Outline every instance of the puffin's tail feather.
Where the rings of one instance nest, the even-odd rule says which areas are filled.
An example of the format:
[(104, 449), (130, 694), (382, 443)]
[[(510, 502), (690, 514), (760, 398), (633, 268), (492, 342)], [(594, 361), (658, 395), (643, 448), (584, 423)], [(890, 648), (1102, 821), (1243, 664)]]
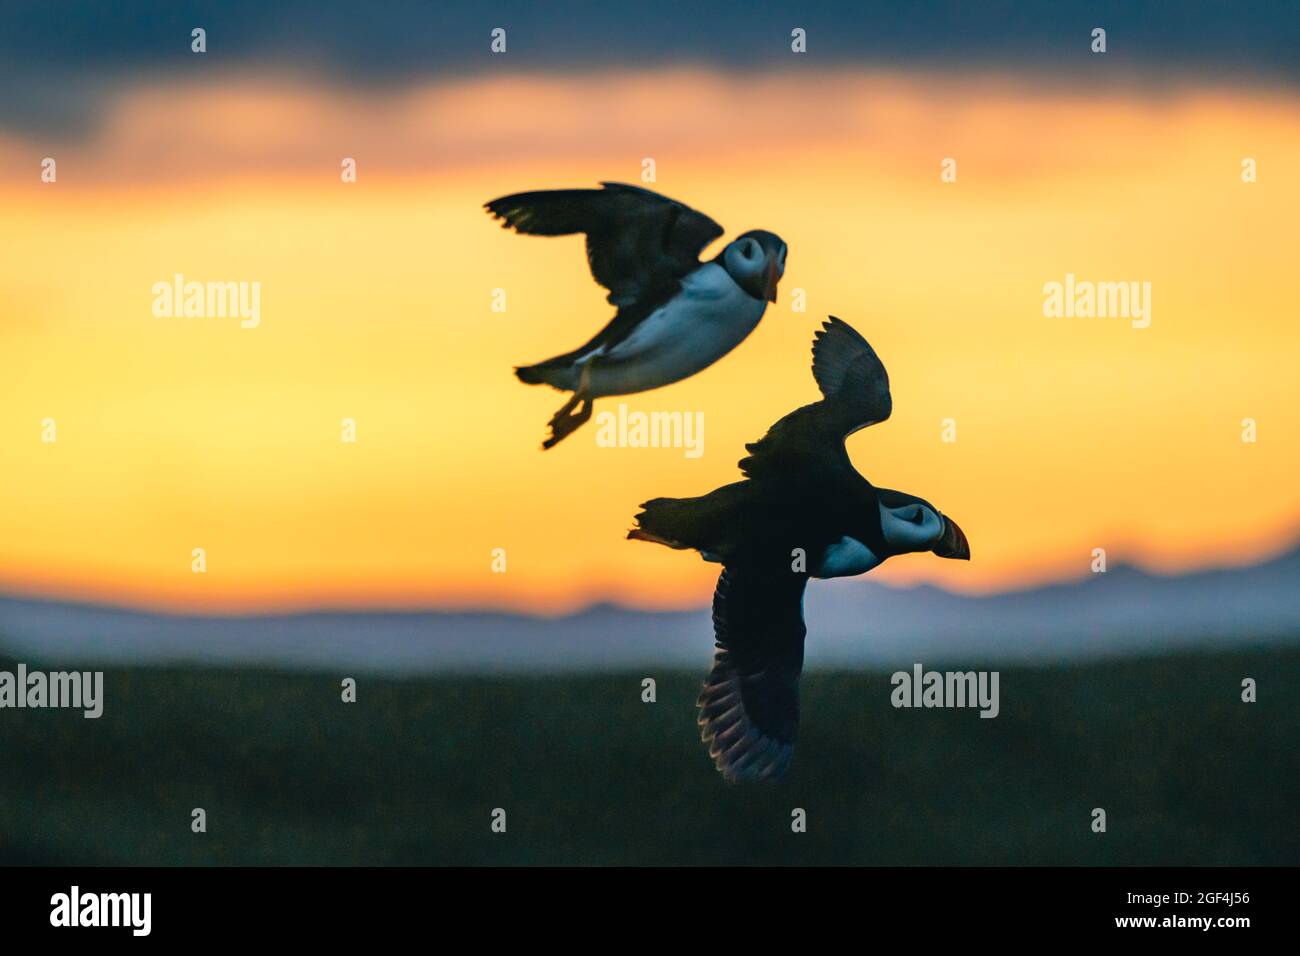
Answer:
[(542, 384), (545, 380), (543, 376), (543, 370), (538, 366), (521, 366), (514, 369), (516, 375), (519, 380), (526, 384)]
[(517, 378), (522, 382), (529, 385), (544, 384), (561, 391), (573, 391), (577, 387), (580, 376), (580, 368), (574, 365), (569, 355), (555, 357), (536, 364), (516, 367), (514, 371)]
[(527, 366), (519, 366), (514, 369), (516, 377), (523, 383), (532, 385), (539, 384), (545, 384), (560, 390), (572, 390), (573, 382), (566, 380), (573, 378), (571, 366), (556, 361), (553, 359)]
[(643, 510), (634, 517), (638, 527), (629, 531), (627, 539), (646, 541), (661, 544), (674, 549), (687, 549), (697, 546), (692, 544), (693, 508), (696, 499), (681, 499), (662, 497), (645, 502), (640, 506)]

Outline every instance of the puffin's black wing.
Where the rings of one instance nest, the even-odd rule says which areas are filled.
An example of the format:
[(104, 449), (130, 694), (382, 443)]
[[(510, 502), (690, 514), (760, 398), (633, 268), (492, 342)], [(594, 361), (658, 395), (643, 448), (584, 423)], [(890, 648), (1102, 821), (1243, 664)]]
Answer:
[(883, 364), (867, 341), (853, 327), (832, 315), (814, 337), (812, 373), (824, 396), (822, 400), (797, 409), (777, 422), (760, 441), (746, 445), (750, 455), (738, 464), (751, 479), (830, 462), (852, 468), (842, 442), (853, 432), (888, 419), (892, 409), (888, 376)]
[(589, 265), (596, 281), (609, 290), (608, 302), (620, 307), (653, 299), (662, 300), (676, 293), (680, 279), (699, 266), (699, 253), (723, 232), (723, 228), (709, 217), (681, 203), (640, 187), (606, 182), (601, 189), (571, 189), (525, 192), (502, 197), (485, 204), (485, 208), (520, 233), (547, 236), (586, 233)]
[(886, 420), (892, 412), (892, 405), (888, 376), (883, 364), (865, 338), (847, 323), (831, 315), (815, 335), (813, 346), (813, 375), (826, 400), (835, 403), (842, 419), (856, 429)]
[(785, 772), (792, 757), (799, 718), (798, 684), (802, 666), (805, 626), (801, 607), (807, 574), (792, 572), (784, 561), (770, 568), (730, 566), (723, 569), (714, 595), (713, 616), (717, 649), (713, 666), (698, 701), (701, 734), (718, 769), (728, 781), (777, 779)]

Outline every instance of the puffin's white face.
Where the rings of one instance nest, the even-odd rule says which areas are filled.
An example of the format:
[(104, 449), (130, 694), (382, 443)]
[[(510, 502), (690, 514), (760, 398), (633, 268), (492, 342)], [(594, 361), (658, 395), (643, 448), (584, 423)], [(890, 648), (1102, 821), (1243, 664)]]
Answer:
[(775, 302), (777, 285), (784, 272), (787, 246), (773, 235), (765, 234), (770, 238), (766, 245), (753, 233), (739, 237), (727, 246), (723, 254), (724, 266), (735, 282), (756, 298)]
[(883, 536), (888, 544), (899, 552), (909, 552), (930, 550), (944, 534), (944, 520), (935, 510), (923, 502), (915, 501), (892, 507), (886, 506), (883, 502), (879, 504)]

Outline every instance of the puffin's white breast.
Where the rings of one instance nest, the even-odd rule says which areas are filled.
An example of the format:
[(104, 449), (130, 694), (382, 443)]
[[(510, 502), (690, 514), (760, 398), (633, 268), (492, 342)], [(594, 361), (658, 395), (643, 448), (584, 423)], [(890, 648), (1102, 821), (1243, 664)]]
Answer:
[(644, 319), (626, 339), (607, 352), (597, 351), (591, 357), (603, 359), (592, 365), (592, 396), (623, 394), (655, 388), (693, 375), (724, 356), (749, 335), (761, 318), (767, 303), (745, 293), (719, 264), (709, 262), (684, 278), (678, 295)]
[(883, 558), (879, 557), (868, 547), (859, 540), (846, 536), (838, 542), (827, 547), (818, 566), (813, 569), (813, 576), (820, 578), (827, 578), (858, 575), (871, 570), (883, 562)]

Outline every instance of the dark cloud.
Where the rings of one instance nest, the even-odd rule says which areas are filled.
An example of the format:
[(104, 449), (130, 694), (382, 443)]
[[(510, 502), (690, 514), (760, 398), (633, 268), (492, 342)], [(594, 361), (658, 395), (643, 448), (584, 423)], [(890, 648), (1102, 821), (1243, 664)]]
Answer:
[[(260, 66), (317, 71), (325, 80), (356, 88), (393, 86), (435, 77), (466, 77), (507, 68), (567, 71), (617, 66), (685, 63), (731, 69), (814, 68), (849, 65), (955, 69), (974, 67), (1083, 82), (1201, 79), (1211, 82), (1272, 82), (1295, 86), (1300, 79), (1300, 6), (1293, 0), (1263, 0), (1244, 6), (1210, 0), (1175, 2), (996, 2), (857, 0), (797, 3), (748, 0), (515, 2), (489, 3), (460, 0), (361, 2), (234, 0), (142, 0), (124, 5), (95, 1), (7, 0), (0, 9), (0, 124), (28, 132), (66, 135), (90, 128), (107, 95), (124, 84), (208, 73), (218, 66)], [(508, 54), (497, 58), (488, 53), (489, 30), (499, 25), (508, 31)], [(1098, 25), (1107, 29), (1109, 51), (1103, 59), (1089, 52), (1089, 31)], [(799, 58), (789, 53), (790, 30), (797, 25), (808, 31), (808, 54)], [(190, 29), (206, 28), (209, 52), (201, 57), (189, 53)]]

